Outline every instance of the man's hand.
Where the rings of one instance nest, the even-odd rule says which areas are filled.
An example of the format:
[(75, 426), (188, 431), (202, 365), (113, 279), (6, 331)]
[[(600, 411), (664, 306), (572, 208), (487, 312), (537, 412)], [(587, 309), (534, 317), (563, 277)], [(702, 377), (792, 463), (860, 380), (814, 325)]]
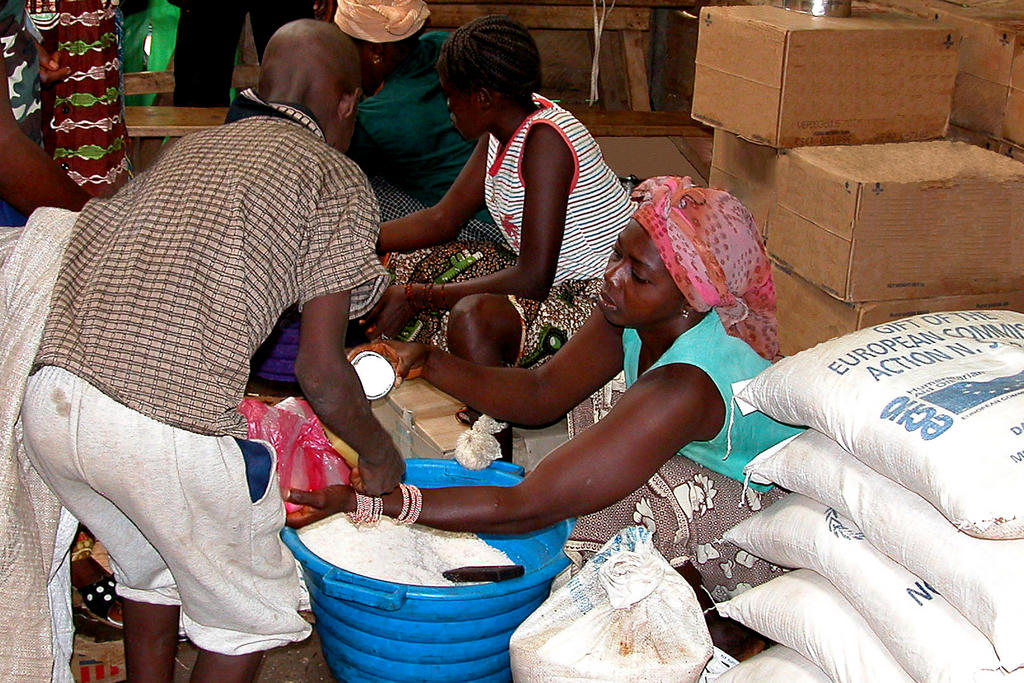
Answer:
[(350, 475), (351, 486), (357, 491), (366, 495), (379, 496), (389, 493), (396, 488), (405, 472), (405, 461), (400, 457), (378, 463), (372, 463), (361, 455), (358, 467), (354, 468)]
[(398, 285), (392, 285), (386, 289), (383, 295), (367, 316), (365, 320), (366, 333), (372, 338), (378, 338), (382, 336), (393, 336), (399, 333), (410, 318), (415, 314), (416, 310), (406, 298), (405, 287)]
[(314, 491), (309, 491), (291, 488), (286, 500), (290, 503), (301, 505), (300, 509), (287, 514), (286, 519), (287, 527), (299, 528), (337, 513), (346, 511), (355, 506), (350, 502), (355, 498), (351, 486), (341, 485), (336, 485)]
[(39, 74), (40, 82), (44, 85), (51, 85), (59, 82), (65, 79), (70, 73), (70, 67), (65, 66), (61, 66), (58, 52), (50, 54), (40, 43), (36, 42), (39, 64)]

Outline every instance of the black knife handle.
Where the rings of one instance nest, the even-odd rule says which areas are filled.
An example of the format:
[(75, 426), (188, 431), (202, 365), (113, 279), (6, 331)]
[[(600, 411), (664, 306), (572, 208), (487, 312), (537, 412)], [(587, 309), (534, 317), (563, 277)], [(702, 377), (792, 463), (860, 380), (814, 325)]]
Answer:
[(469, 566), (446, 570), (441, 574), (447, 579), (454, 582), (475, 582), (500, 581), (522, 577), (525, 572), (523, 565), (514, 565), (482, 566)]

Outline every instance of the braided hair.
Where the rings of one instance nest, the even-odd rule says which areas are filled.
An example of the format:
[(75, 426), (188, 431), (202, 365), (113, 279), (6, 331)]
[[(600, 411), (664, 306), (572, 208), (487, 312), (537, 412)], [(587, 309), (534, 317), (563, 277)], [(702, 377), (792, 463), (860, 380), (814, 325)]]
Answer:
[(541, 72), (539, 52), (531, 35), (522, 24), (506, 16), (492, 15), (473, 20), (458, 28), (442, 46), (437, 65), (439, 76), (459, 91), (467, 92), (484, 87), (524, 104), (532, 103), (532, 94), (540, 90)]

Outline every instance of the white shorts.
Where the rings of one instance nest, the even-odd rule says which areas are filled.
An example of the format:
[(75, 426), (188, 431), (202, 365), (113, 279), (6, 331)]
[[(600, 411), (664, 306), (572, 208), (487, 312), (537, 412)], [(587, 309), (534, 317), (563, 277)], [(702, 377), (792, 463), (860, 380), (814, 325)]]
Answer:
[(120, 405), (83, 380), (63, 369), (47, 366), (30, 377), (22, 410), (25, 450), (40, 474), (69, 510), (96, 535), (109, 552), (119, 594), (133, 601), (181, 606), (184, 631), (199, 648), (233, 656), (263, 650), (306, 638), (312, 629), (299, 612), (300, 588), (294, 559), (279, 537), (285, 517), (275, 471), (276, 455), (268, 443), (269, 479), (251, 494), (241, 447), (235, 438), (206, 436), (171, 427)]

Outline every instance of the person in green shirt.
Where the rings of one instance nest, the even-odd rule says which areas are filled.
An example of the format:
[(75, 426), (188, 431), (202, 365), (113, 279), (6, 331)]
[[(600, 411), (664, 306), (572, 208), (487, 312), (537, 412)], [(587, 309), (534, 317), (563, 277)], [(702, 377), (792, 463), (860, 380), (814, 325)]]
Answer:
[[(442, 45), (448, 38), (448, 32), (425, 30), (430, 10), (422, 0), (339, 0), (334, 22), (356, 42), (361, 57), (362, 87), (366, 96), (360, 103), (356, 130), (348, 153), (370, 177), (381, 207), (382, 220), (387, 221), (436, 204), (452, 185), (474, 149), (476, 140), (467, 140), (454, 128), (436, 69), (436, 64)], [(487, 210), (483, 208), (463, 227), (460, 239), (502, 241)]]

